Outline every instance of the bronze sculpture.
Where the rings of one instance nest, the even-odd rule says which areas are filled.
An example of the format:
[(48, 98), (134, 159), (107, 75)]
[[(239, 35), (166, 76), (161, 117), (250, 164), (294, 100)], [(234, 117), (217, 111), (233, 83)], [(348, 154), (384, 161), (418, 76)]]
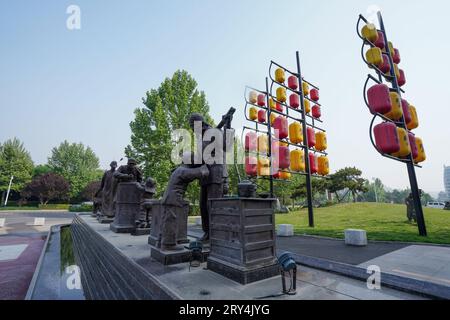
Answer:
[(149, 229), (151, 225), (151, 217), (150, 215), (153, 203), (153, 198), (156, 193), (156, 183), (154, 179), (148, 178), (144, 184), (140, 186), (142, 192), (141, 201), (141, 208), (139, 216), (136, 222), (138, 229)]
[(138, 168), (136, 160), (129, 158), (127, 164), (128, 165), (121, 166), (113, 175), (117, 183), (117, 184), (114, 190), (115, 212), (114, 222), (109, 226), (113, 232), (120, 233), (133, 233), (136, 229), (136, 219), (140, 213), (142, 189), (141, 191), (142, 174), (139, 168)]
[(177, 245), (177, 240), (178, 216), (181, 211), (189, 210), (189, 203), (184, 198), (185, 193), (190, 183), (197, 179), (204, 179), (208, 177), (210, 173), (208, 169), (205, 165), (183, 164), (174, 170), (169, 181), (168, 185), (161, 202), (163, 211), (162, 218), (162, 223), (160, 233), (160, 244), (157, 245), (164, 251), (180, 251), (184, 249), (182, 246)]
[[(223, 198), (226, 193), (228, 193), (228, 174), (227, 167), (225, 163), (225, 157), (229, 141), (226, 138), (226, 130), (230, 130), (235, 109), (231, 108), (229, 112), (224, 116), (220, 124), (215, 128), (221, 130), (223, 141), (223, 159), (222, 163), (206, 164), (209, 171), (209, 176), (201, 179), (200, 182), (201, 189), (200, 196), (200, 208), (202, 221), (203, 237), (199, 241), (205, 242), (209, 241), (209, 219), (210, 211), (208, 199), (219, 198)], [(201, 137), (198, 137), (197, 145), (201, 146), (202, 154), (207, 147), (214, 142), (214, 140), (209, 142), (202, 141), (207, 130), (212, 129), (212, 126), (205, 122), (204, 118), (201, 114), (193, 113), (190, 117), (189, 122), (191, 129), (195, 131), (195, 123), (201, 123), (202, 130)], [(204, 158), (201, 164), (205, 164)]]
[(114, 199), (115, 183), (114, 176), (117, 166), (117, 162), (113, 160), (110, 164), (110, 170), (106, 171), (103, 175), (100, 188), (96, 195), (97, 196), (101, 196), (100, 215), (109, 218), (113, 218), (115, 214), (114, 205)]
[(115, 173), (114, 171), (114, 176), (118, 181), (119, 182), (136, 182), (141, 183), (142, 181), (142, 173), (137, 164), (136, 160), (132, 158), (129, 158), (127, 164), (119, 167)]

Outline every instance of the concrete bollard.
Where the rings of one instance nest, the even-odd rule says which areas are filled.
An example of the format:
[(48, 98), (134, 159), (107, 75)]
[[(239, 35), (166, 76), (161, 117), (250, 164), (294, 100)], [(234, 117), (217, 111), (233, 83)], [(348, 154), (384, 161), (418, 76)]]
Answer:
[(290, 237), (294, 236), (294, 226), (289, 224), (282, 224), (277, 226), (277, 236), (282, 237)]
[(345, 244), (351, 246), (367, 246), (368, 243), (367, 238), (367, 234), (365, 230), (350, 229), (346, 229), (348, 230), (345, 230)]
[(201, 217), (195, 217), (195, 225), (198, 226), (202, 226), (202, 221)]

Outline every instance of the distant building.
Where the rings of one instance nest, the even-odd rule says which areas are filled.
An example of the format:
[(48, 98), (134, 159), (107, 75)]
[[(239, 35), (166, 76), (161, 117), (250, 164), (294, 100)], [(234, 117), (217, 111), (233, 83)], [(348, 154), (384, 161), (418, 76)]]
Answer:
[(444, 200), (449, 201), (450, 199), (450, 166), (444, 166), (444, 184), (446, 196), (447, 198)]

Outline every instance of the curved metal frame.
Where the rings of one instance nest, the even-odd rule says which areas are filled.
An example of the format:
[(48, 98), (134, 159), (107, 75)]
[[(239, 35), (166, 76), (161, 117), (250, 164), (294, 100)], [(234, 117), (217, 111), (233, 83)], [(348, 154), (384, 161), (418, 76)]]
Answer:
[[(407, 165), (408, 172), (417, 218), (419, 233), (422, 236), (427, 236), (427, 232), (422, 208), (416, 174), (415, 171), (415, 167), (421, 168), (421, 165), (415, 164), (412, 153), (406, 158), (402, 159), (384, 153), (379, 150), (373, 138), (373, 127), (376, 119), (379, 118), (387, 122), (395, 123), (397, 127), (404, 128), (408, 133), (412, 133), (407, 127), (404, 115), (402, 115), (401, 121), (396, 122), (378, 113), (374, 114), (369, 129), (369, 135), (371, 142), (376, 150), (384, 157), (404, 163)], [(374, 47), (374, 44), (361, 36), (360, 29), (361, 20), (368, 24), (368, 20), (361, 15), (359, 17), (356, 26), (358, 36), (363, 40), (363, 43), (361, 53), (363, 61), (371, 68), (375, 69), (379, 77), (379, 81), (377, 80), (369, 74), (364, 86), (363, 93), (365, 104), (369, 107), (366, 95), (368, 82), (372, 80), (378, 83), (382, 83), (383, 78), (392, 84), (392, 89), (389, 89), (398, 93), (400, 97), (405, 92), (398, 84), (398, 80), (394, 68), (395, 65), (392, 58), (392, 55), (381, 12), (378, 12), (378, 18), (380, 25), (380, 31), (384, 36), (386, 44), (386, 52), (388, 57), (390, 68), (390, 76), (388, 77), (377, 67), (371, 64), (369, 64), (364, 55), (364, 47), (367, 45)]]

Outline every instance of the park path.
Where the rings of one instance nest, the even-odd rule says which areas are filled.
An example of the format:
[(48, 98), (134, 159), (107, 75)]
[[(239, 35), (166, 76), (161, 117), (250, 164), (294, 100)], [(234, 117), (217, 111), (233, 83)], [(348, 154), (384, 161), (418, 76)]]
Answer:
[[(36, 211), (22, 212), (16, 211), (14, 212), (0, 212), (0, 218), (5, 218), (6, 222), (4, 227), (0, 228), (0, 300), (23, 300), (25, 297), (38, 262), (49, 230), (54, 225), (70, 223), (73, 218), (73, 214), (61, 212)], [(32, 226), (34, 218), (40, 218), (42, 217), (46, 218), (44, 226)]]

